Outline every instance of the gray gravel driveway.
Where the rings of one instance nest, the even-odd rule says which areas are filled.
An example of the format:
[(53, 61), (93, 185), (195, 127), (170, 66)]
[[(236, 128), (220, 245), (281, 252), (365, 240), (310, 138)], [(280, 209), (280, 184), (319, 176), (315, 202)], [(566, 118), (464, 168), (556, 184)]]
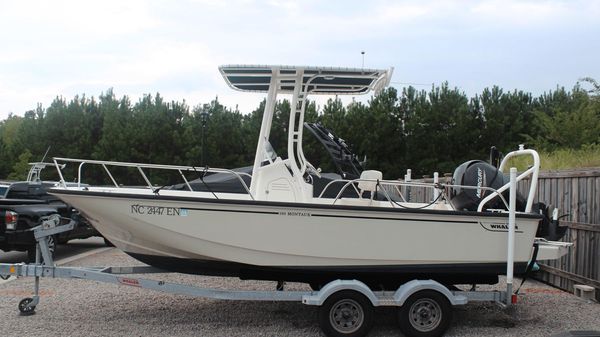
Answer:
[[(24, 278), (0, 284), (0, 330), (3, 336), (242, 336), (324, 336), (318, 327), (317, 308), (298, 303), (223, 301), (173, 295), (134, 288), (82, 280), (42, 279), (42, 297), (35, 316), (24, 317), (19, 315), (17, 305), (21, 298), (30, 296), (34, 279)], [(505, 311), (492, 303), (474, 303), (455, 308), (453, 322), (446, 336), (547, 336), (567, 330), (600, 330), (600, 304), (587, 301), (535, 281), (529, 281), (525, 285), (517, 306)], [(237, 279), (170, 274), (157, 274), (150, 277), (170, 282), (178, 282), (216, 288), (229, 288), (267, 290), (275, 288), (275, 282), (241, 281)], [(134, 265), (140, 264), (114, 248), (70, 263), (77, 266)], [(402, 336), (396, 326), (395, 310), (387, 308), (378, 308), (374, 328), (369, 336)], [(288, 284), (288, 289), (309, 290), (304, 284)]]

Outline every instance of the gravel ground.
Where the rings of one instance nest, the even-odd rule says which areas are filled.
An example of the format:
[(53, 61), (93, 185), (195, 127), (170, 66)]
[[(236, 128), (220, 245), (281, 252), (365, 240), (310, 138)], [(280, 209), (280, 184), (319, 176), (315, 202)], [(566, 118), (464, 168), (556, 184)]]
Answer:
[[(0, 285), (0, 330), (3, 336), (46, 335), (73, 336), (324, 336), (318, 327), (317, 308), (293, 302), (256, 302), (226, 301), (187, 297), (83, 280), (42, 279), (41, 302), (38, 306), (36, 315), (25, 317), (18, 315), (17, 304), (22, 298), (30, 296), (33, 286), (33, 278), (25, 278)], [(506, 310), (492, 303), (473, 303), (455, 308), (453, 322), (446, 336), (547, 336), (569, 330), (600, 330), (600, 304), (580, 299), (573, 295), (534, 281), (528, 281), (521, 291), (518, 305)], [(152, 278), (175, 282), (218, 288), (270, 290), (275, 288), (274, 282), (243, 281), (232, 278), (205, 277), (175, 274), (154, 274)], [(114, 248), (70, 263), (74, 266), (135, 265), (140, 264)], [(388, 308), (377, 308), (374, 328), (368, 336), (402, 336), (396, 326), (395, 310)], [(304, 284), (287, 284), (287, 290), (309, 290)]]

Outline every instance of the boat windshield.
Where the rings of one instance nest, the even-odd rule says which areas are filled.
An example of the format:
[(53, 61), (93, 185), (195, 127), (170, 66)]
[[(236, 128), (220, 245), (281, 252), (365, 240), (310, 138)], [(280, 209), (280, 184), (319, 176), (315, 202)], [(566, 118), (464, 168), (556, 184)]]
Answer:
[(265, 142), (264, 149), (264, 155), (263, 162), (272, 162), (277, 158), (277, 154), (275, 150), (272, 146), (270, 142), (268, 140)]

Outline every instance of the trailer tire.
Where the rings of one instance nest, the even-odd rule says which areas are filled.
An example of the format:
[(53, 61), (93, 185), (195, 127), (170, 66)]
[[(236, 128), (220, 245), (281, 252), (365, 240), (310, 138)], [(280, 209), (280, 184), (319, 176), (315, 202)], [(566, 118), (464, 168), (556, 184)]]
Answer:
[(366, 336), (372, 327), (374, 315), (374, 309), (369, 299), (361, 293), (350, 290), (342, 290), (330, 295), (319, 309), (319, 323), (321, 328), (326, 335), (330, 337), (359, 337)]
[(398, 310), (398, 321), (402, 332), (405, 336), (416, 337), (435, 337), (442, 336), (449, 326), (452, 319), (452, 307), (446, 296), (434, 290), (423, 290), (417, 292), (410, 296)]
[(33, 298), (23, 298), (19, 303), (18, 308), (20, 312), (21, 315), (26, 316), (32, 315), (35, 314), (35, 310), (36, 306), (28, 306), (29, 303), (33, 302)]

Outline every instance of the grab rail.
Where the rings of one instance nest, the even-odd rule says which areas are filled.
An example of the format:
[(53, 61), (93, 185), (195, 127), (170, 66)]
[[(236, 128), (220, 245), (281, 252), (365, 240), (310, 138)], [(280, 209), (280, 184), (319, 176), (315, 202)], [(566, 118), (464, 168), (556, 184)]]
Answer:
[(68, 187), (63, 175), (62, 170), (65, 166), (63, 163), (62, 165), (58, 162), (79, 163), (77, 181), (77, 187), (81, 188), (82, 180), (82, 173), (84, 164), (100, 165), (104, 170), (116, 188), (121, 188), (108, 168), (110, 166), (136, 168), (146, 183), (148, 188), (155, 191), (155, 188), (143, 170), (146, 169), (173, 170), (178, 172), (189, 190), (194, 191), (183, 172), (188, 172), (219, 173), (230, 174), (237, 178), (241, 185), (250, 197), (255, 200), (242, 177), (243, 176), (251, 178), (250, 174), (243, 172), (237, 172), (227, 169), (205, 167), (201, 168), (190, 166), (167, 165), (161, 164), (148, 164), (125, 162), (107, 161), (78, 159), (70, 158), (54, 157), (53, 161), (59, 175), (60, 183), (63, 187)]

